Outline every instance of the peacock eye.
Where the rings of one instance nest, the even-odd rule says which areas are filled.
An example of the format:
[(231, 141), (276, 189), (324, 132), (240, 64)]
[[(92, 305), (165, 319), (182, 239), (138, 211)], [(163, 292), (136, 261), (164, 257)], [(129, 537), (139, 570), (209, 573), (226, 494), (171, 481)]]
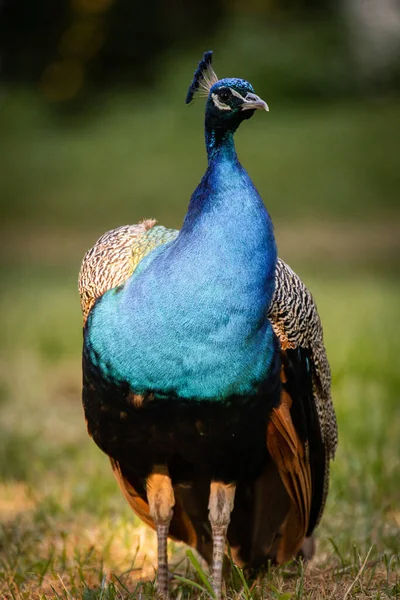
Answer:
[(222, 91), (219, 93), (219, 97), (221, 101), (225, 102), (229, 99), (230, 95), (231, 94), (227, 91)]

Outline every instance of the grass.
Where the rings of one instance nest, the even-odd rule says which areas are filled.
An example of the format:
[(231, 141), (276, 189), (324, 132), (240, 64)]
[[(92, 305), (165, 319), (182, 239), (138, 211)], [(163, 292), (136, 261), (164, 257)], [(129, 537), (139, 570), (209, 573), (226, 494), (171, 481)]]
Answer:
[[(98, 600), (154, 597), (155, 536), (132, 515), (113, 480), (107, 460), (86, 435), (80, 400), (80, 317), (73, 271), (33, 266), (17, 271), (4, 267), (1, 274), (8, 283), (0, 302), (1, 411), (0, 510), (1, 521), (0, 552), (0, 597), (7, 599), (71, 599)], [(263, 577), (246, 587), (240, 571), (234, 569), (225, 598), (275, 598), (280, 600), (318, 598), (400, 598), (400, 529), (398, 441), (400, 437), (399, 375), (394, 362), (400, 351), (399, 328), (393, 317), (400, 302), (400, 293), (396, 279), (388, 276), (336, 274), (334, 270), (317, 277), (304, 275), (316, 296), (325, 328), (325, 336), (333, 371), (333, 390), (340, 428), (340, 447), (332, 469), (332, 483), (327, 509), (318, 534), (318, 554), (310, 566), (294, 565), (279, 569), (270, 568)], [(186, 549), (173, 543), (170, 548), (175, 576), (172, 585), (174, 598), (209, 598), (202, 569), (186, 557)]]

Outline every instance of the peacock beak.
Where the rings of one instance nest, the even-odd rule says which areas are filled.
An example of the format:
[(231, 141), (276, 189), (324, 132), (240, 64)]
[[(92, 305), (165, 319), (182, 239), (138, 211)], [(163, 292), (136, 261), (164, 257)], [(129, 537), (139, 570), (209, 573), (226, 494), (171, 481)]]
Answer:
[(266, 102), (264, 101), (257, 95), (252, 93), (248, 93), (244, 99), (244, 103), (240, 106), (242, 111), (253, 109), (262, 109), (268, 111), (270, 110)]

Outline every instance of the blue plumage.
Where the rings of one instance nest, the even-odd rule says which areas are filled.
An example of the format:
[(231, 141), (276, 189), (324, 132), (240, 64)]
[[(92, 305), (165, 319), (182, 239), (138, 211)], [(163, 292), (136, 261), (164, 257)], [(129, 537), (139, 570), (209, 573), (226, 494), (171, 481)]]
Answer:
[(91, 312), (85, 342), (100, 358), (100, 366), (117, 381), (127, 381), (132, 388), (141, 393), (151, 390), (161, 394), (173, 393), (185, 398), (224, 398), (233, 393), (252, 393), (268, 373), (273, 351), (272, 329), (266, 315), (273, 291), (276, 256), (276, 250), (270, 218), (248, 175), (236, 159), (232, 138), (228, 138), (209, 166), (207, 172), (192, 197), (182, 230), (176, 240), (155, 250), (142, 261), (139, 268), (121, 290), (107, 292)]

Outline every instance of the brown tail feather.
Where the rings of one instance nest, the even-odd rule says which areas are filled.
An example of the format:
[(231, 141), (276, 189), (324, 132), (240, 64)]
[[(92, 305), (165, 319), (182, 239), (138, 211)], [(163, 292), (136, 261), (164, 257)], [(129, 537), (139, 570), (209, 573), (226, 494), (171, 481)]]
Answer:
[(281, 396), (281, 405), (277, 408), (273, 409), (268, 427), (267, 440), (268, 450), (277, 467), (284, 485), (292, 503), (289, 513), (282, 528), (282, 536), (276, 559), (279, 564), (289, 560), (299, 552), (307, 532), (311, 503), (312, 486), (311, 479), (311, 473), (304, 445), (297, 434), (292, 421), (290, 411), (292, 400), (283, 388)]

